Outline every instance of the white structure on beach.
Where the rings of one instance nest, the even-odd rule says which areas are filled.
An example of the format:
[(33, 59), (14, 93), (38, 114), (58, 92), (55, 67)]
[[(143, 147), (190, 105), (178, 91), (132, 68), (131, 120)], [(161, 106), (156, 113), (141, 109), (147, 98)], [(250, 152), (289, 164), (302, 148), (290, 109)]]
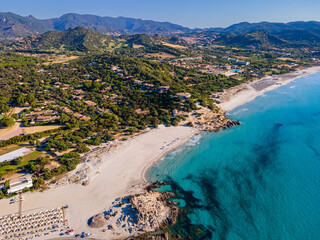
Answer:
[(9, 183), (10, 189), (7, 191), (9, 194), (23, 190), (25, 188), (29, 188), (33, 186), (31, 175), (26, 175), (22, 177), (16, 179), (10, 180), (10, 185)]
[(250, 62), (243, 61), (236, 59), (226, 57), (222, 57), (222, 59), (226, 60), (239, 65), (243, 65), (247, 66), (250, 65)]
[(11, 161), (19, 157), (21, 157), (25, 155), (26, 155), (32, 151), (28, 148), (24, 147), (19, 149), (18, 149), (14, 151), (12, 151), (3, 155), (0, 156), (0, 162), (9, 161)]

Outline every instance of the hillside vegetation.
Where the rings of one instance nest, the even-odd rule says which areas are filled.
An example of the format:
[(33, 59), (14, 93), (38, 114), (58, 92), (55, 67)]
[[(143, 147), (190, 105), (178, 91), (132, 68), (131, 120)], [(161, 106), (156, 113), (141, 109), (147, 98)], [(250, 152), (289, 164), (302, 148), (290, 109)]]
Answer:
[(115, 42), (115, 39), (107, 35), (101, 34), (92, 30), (81, 27), (78, 27), (74, 29), (70, 29), (66, 31), (53, 31), (47, 32), (43, 34), (35, 35), (28, 37), (18, 43), (15, 43), (14, 46), (18, 48), (45, 50), (56, 50), (79, 51), (81, 52), (86, 51), (97, 51), (100, 49), (105, 49), (109, 48), (110, 44)]
[[(116, 50), (124, 51), (128, 53), (132, 52), (137, 54), (163, 52), (177, 56), (180, 56), (180, 51), (169, 44), (185, 44), (182, 39), (175, 37), (168, 37), (160, 35), (153, 35), (153, 36), (144, 34), (128, 35), (117, 37), (99, 33), (89, 29), (81, 27), (76, 27), (76, 28), (63, 31), (50, 31), (42, 34), (38, 34), (27, 37), (19, 41), (13, 41), (5, 46), (21, 51), (66, 53), (70, 52), (77, 53), (101, 53)], [(136, 49), (137, 47), (141, 49)]]

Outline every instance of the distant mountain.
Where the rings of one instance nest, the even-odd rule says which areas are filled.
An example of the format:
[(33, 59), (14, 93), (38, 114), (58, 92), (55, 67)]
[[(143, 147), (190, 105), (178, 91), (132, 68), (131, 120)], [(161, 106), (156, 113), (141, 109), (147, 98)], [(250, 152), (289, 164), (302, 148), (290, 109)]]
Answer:
[[(268, 22), (252, 23), (244, 22), (232, 25), (226, 28), (191, 29), (172, 23), (121, 17), (114, 18), (110, 17), (103, 17), (87, 14), (85, 15), (70, 13), (57, 18), (42, 20), (37, 19), (32, 16), (23, 17), (13, 13), (0, 13), (0, 38), (16, 38), (30, 36), (36, 33), (38, 39), (40, 34), (50, 31), (67, 31), (78, 27), (82, 27), (76, 34), (81, 40), (80, 31), (88, 37), (83, 37), (84, 45), (64, 44), (65, 50), (76, 49), (88, 49), (95, 46), (100, 46), (111, 41), (116, 41), (115, 39), (103, 40), (103, 36), (95, 36), (94, 39), (98, 41), (94, 43), (89, 43), (90, 36), (95, 35), (98, 33), (88, 32), (84, 33), (84, 28), (99, 32), (100, 34), (117, 35), (132, 35), (134, 36), (125, 38), (128, 44), (145, 45), (149, 46), (156, 44), (161, 45), (161, 36), (156, 37), (156, 34), (167, 35), (172, 35), (183, 34), (208, 37), (213, 36), (221, 43), (242, 46), (248, 45), (269, 46), (275, 46), (277, 42), (280, 44), (287, 44), (320, 45), (320, 22), (313, 21), (307, 22), (302, 21), (285, 23), (276, 23)], [(59, 39), (58, 43), (72, 39), (72, 34), (53, 32), (42, 36), (37, 46), (48, 47), (55, 44), (42, 39)], [(167, 43), (178, 41), (178, 39), (165, 39)], [(146, 35), (153, 35), (152, 40)], [(30, 40), (29, 44), (37, 44)], [(80, 42), (75, 39), (76, 43)]]
[(211, 28), (205, 29), (205, 31), (209, 31), (221, 33), (227, 33), (242, 34), (251, 32), (256, 31), (263, 31), (272, 34), (290, 30), (304, 30), (313, 31), (319, 34), (320, 30), (320, 22), (313, 21), (307, 22), (300, 21), (298, 22), (280, 23), (264, 22), (256, 23), (252, 23), (244, 22), (232, 25), (226, 28)]
[(320, 32), (318, 33), (306, 30), (288, 30), (280, 32), (273, 34), (276, 36), (284, 40), (302, 44), (315, 45), (319, 45), (320, 43)]
[(153, 34), (169, 34), (190, 32), (191, 29), (167, 22), (159, 22), (155, 21), (121, 17), (114, 18), (110, 17), (103, 17), (92, 15), (84, 15), (69, 13), (57, 18), (42, 20), (37, 19), (31, 16), (27, 17), (23, 17), (13, 13), (0, 13), (0, 38), (12, 38), (23, 37), (38, 33), (43, 33), (47, 31), (54, 30), (64, 31), (70, 28), (75, 28), (79, 26), (87, 28), (101, 33), (112, 34), (136, 34), (140, 33)]
[(226, 28), (211, 28), (202, 30), (202, 34), (218, 36), (216, 42), (227, 45), (238, 46), (242, 46), (255, 45), (264, 47), (271, 46), (291, 46), (295, 47), (302, 46), (320, 45), (320, 22), (311, 21), (309, 22), (301, 22), (277, 23), (266, 22), (254, 23), (243, 22), (241, 23), (232, 25)]
[(284, 40), (265, 32), (261, 31), (254, 31), (250, 33), (240, 34), (222, 34), (216, 39), (215, 43), (228, 46), (244, 48), (251, 46), (252, 47), (267, 48), (278, 47), (282, 47), (288, 45), (288, 42)]
[(31, 16), (27, 17), (23, 17), (13, 13), (0, 13), (0, 38), (10, 38), (23, 37), (38, 33), (42, 33), (51, 29), (47, 26), (46, 23)]
[(189, 28), (183, 27), (179, 25), (166, 22), (160, 22), (149, 20), (144, 20), (131, 18), (119, 17), (115, 18), (111, 17), (102, 17), (88, 14), (84, 15), (71, 13), (63, 15), (59, 18), (44, 20), (48, 25), (56, 30), (62, 31), (79, 26), (85, 27), (101, 33), (107, 33), (130, 34), (142, 33), (153, 34), (162, 34), (181, 33), (191, 31)]

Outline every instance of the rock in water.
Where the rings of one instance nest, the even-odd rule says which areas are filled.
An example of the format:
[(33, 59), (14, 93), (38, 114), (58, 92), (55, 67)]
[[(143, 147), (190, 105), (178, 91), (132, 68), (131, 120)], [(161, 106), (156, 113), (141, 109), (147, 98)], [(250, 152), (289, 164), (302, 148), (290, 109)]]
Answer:
[(89, 227), (94, 228), (99, 228), (103, 227), (106, 223), (106, 221), (105, 217), (103, 213), (100, 213), (92, 217), (88, 220), (88, 223)]

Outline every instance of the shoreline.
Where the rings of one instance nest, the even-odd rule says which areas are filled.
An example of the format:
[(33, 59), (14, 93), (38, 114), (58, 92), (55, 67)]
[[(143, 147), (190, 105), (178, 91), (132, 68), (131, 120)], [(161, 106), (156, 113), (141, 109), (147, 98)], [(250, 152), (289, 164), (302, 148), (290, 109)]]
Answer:
[[(198, 132), (196, 129), (181, 126), (175, 127), (169, 127), (159, 126), (158, 128), (149, 130), (144, 133), (135, 136), (113, 148), (110, 152), (106, 151), (102, 154), (95, 152), (88, 158), (92, 160), (97, 153), (101, 161), (96, 164), (91, 162), (80, 163), (78, 168), (70, 173), (76, 175), (76, 171), (85, 166), (89, 168), (88, 175), (89, 181), (89, 185), (82, 185), (82, 180), (76, 183), (66, 183), (65, 185), (51, 188), (42, 192), (28, 192), (22, 195), (24, 198), (22, 210), (23, 215), (38, 212), (69, 205), (65, 215), (68, 220), (68, 225), (77, 233), (86, 232), (90, 232), (95, 239), (118, 239), (126, 238), (132, 235), (127, 229), (116, 228), (116, 231), (111, 231), (102, 232), (101, 229), (92, 229), (87, 224), (88, 219), (100, 212), (104, 212), (111, 208), (115, 199), (125, 196), (139, 194), (143, 192), (147, 182), (144, 176), (147, 170), (168, 153), (185, 143)], [(10, 199), (2, 199), (0, 202), (0, 216), (16, 214), (18, 210), (18, 204), (10, 204)], [(41, 239), (51, 239), (57, 237), (53, 233)]]
[(303, 77), (320, 72), (320, 66), (307, 67), (309, 68), (300, 69), (295, 72), (282, 75), (276, 75), (264, 77), (251, 82), (243, 83), (239, 85), (226, 90), (220, 95), (220, 99), (221, 103), (217, 105), (226, 112), (228, 112), (253, 100), (257, 97), (262, 95), (267, 92), (274, 90), (291, 82), (298, 78)]
[(154, 166), (164, 157), (168, 154), (172, 152), (178, 148), (185, 144), (192, 138), (201, 132), (197, 131), (199, 130), (193, 129), (194, 131), (194, 133), (189, 135), (189, 136), (182, 140), (179, 144), (174, 147), (163, 152), (154, 157), (154, 160), (148, 163), (147, 164), (144, 168), (141, 173), (141, 179), (142, 179), (144, 184), (152, 183), (147, 180), (147, 176), (146, 175), (149, 170)]
[[(31, 213), (64, 206), (69, 205), (67, 212), (68, 223), (77, 233), (85, 231), (93, 233), (92, 237), (96, 239), (116, 239), (130, 237), (132, 234), (123, 229), (119, 229), (116, 233), (109, 231), (104, 233), (100, 230), (89, 228), (87, 224), (88, 219), (99, 212), (103, 212), (111, 207), (113, 201), (117, 198), (141, 193), (143, 189), (149, 182), (146, 175), (149, 170), (166, 155), (189, 141), (191, 138), (200, 133), (200, 131), (194, 128), (181, 126), (175, 127), (168, 127), (160, 126), (155, 129), (151, 129), (132, 137), (126, 141), (119, 144), (119, 140), (110, 145), (101, 146), (99, 151), (93, 151), (85, 156), (86, 161), (82, 163), (73, 171), (69, 173), (66, 178), (70, 178), (76, 175), (78, 170), (84, 170), (86, 177), (81, 179), (77, 183), (67, 182), (62, 186), (53, 187), (43, 192), (29, 192), (24, 194), (23, 213)], [(263, 78), (249, 83), (244, 83), (233, 88), (224, 91), (221, 96), (222, 103), (217, 105), (227, 112), (246, 103), (267, 92), (289, 83), (301, 77), (320, 72), (320, 66), (316, 66), (300, 70), (294, 73)], [(13, 204), (9, 204), (10, 199), (2, 199), (0, 202), (0, 216), (17, 213), (17, 205)], [(84, 179), (88, 181), (88, 185), (83, 186)], [(50, 234), (48, 237), (42, 239), (50, 239), (54, 237)]]

